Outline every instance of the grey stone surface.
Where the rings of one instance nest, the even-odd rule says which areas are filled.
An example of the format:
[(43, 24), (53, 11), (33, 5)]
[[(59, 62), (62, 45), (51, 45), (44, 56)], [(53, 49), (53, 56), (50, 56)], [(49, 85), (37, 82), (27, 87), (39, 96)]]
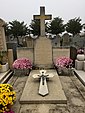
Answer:
[(79, 34), (78, 34), (76, 35), (72, 38), (72, 44), (73, 44), (78, 47), (85, 47), (85, 37), (81, 36), (83, 37), (79, 36)]
[[(28, 76), (24, 76), (23, 74), (23, 77), (19, 76), (18, 77), (16, 76), (11, 77), (11, 78), (9, 82), (12, 86), (13, 84), (13, 87), (16, 92), (16, 97), (17, 97), (16, 101), (13, 106), (12, 109), (15, 113), (85, 113), (85, 87), (76, 76), (59, 76), (60, 80), (62, 84), (62, 87), (64, 91), (67, 98), (67, 104), (20, 104), (19, 101), (23, 90)], [(77, 100), (78, 103), (79, 101), (78, 105), (75, 101)], [(74, 99), (75, 97), (75, 100)]]
[(84, 72), (85, 70), (85, 60), (84, 62)]
[(75, 69), (79, 70), (83, 70), (84, 66), (84, 61), (75, 60)]
[(52, 47), (51, 40), (50, 40), (45, 37), (38, 37), (40, 38), (36, 40), (34, 47), (35, 47), (34, 50), (34, 63), (36, 67), (38, 67), (47, 68), (45, 67), (51, 68), (53, 64), (52, 59)]
[(4, 27), (3, 27), (5, 24), (4, 19), (3, 21), (0, 17), (0, 50), (2, 50), (6, 51), (7, 50), (6, 43), (5, 34)]
[(63, 90), (62, 87), (61, 83), (57, 74), (55, 70), (47, 70), (47, 73), (53, 73), (54, 75), (54, 77), (53, 78), (49, 78), (48, 82), (47, 80), (48, 86), (49, 94), (44, 97), (42, 97), (42, 96), (38, 94), (39, 82), (39, 80), (33, 80), (35, 79), (31, 76), (36, 73), (36, 74), (39, 73), (39, 70), (33, 70), (30, 74), (28, 78), (24, 89), (22, 95), (20, 99), (20, 103), (25, 103), (23, 104), (29, 103), (33, 103), (31, 104), (35, 103), (39, 103), (37, 104), (42, 103), (40, 104), (44, 103), (48, 103), (51, 104), (49, 103), (63, 104), (67, 103), (67, 100)]
[(81, 70), (76, 70), (75, 68), (74, 72), (75, 71), (77, 75), (81, 82), (85, 85), (85, 71)]

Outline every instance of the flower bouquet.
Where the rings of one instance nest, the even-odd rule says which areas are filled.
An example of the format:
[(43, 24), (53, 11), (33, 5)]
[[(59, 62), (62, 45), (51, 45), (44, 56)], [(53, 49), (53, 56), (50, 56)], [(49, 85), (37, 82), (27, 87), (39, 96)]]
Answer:
[(67, 75), (70, 71), (73, 65), (73, 60), (67, 57), (61, 57), (57, 59), (55, 59), (54, 64), (57, 69), (57, 71), (59, 75), (63, 74)]
[(16, 98), (16, 96), (15, 91), (14, 91), (12, 86), (8, 84), (0, 84), (0, 113), (14, 113), (11, 109), (12, 105), (13, 105)]
[(77, 50), (77, 54), (84, 54), (84, 49), (81, 48)]
[(14, 73), (19, 75), (24, 74), (26, 75), (29, 74), (29, 70), (33, 69), (32, 68), (32, 64), (31, 61), (27, 58), (20, 58), (16, 60), (15, 60), (13, 64)]

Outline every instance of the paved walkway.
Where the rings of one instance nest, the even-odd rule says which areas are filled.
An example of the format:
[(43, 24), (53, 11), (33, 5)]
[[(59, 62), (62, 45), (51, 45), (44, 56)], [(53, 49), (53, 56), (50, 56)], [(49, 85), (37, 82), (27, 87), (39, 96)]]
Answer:
[(25, 76), (21, 75), (22, 76), (13, 76), (10, 80), (9, 82), (12, 86), (13, 85), (14, 90), (16, 91), (17, 97), (15, 104), (13, 105), (13, 109), (15, 112), (16, 113), (85, 113), (85, 87), (76, 76), (61, 76), (59, 77), (63, 88), (66, 96), (67, 98), (67, 104), (62, 104), (64, 105), (58, 104), (20, 104), (19, 101), (20, 98), (24, 88), (26, 81), (28, 77), (29, 76)]

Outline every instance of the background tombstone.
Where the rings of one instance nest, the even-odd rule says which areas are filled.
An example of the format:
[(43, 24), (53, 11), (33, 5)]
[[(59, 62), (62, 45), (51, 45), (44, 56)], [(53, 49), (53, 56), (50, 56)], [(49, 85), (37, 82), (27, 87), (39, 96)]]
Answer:
[(60, 39), (61, 39), (60, 35), (58, 35), (54, 38), (50, 40), (52, 40), (52, 47), (60, 47)]
[(31, 36), (27, 36), (25, 37), (26, 39), (26, 43), (28, 48), (33, 48), (34, 44), (33, 38)]
[(77, 48), (75, 46), (71, 46), (70, 49), (70, 57), (73, 61), (73, 68), (75, 66), (75, 62), (77, 54)]
[(62, 46), (70, 46), (70, 37), (68, 33), (64, 33), (66, 34), (63, 34), (62, 39), (63, 39), (63, 43)]
[(12, 49), (13, 51), (13, 59), (16, 60), (17, 58), (17, 51), (16, 53), (17, 46), (17, 42), (15, 41), (10, 41), (8, 42), (7, 43), (7, 49)]
[(75, 46), (80, 47), (84, 47), (85, 45), (85, 37), (83, 35), (83, 37), (78, 34), (74, 36), (72, 40), (72, 42)]
[(5, 35), (4, 28), (5, 23), (1, 18), (0, 20), (0, 50), (2, 51), (6, 51), (7, 50), (6, 43)]

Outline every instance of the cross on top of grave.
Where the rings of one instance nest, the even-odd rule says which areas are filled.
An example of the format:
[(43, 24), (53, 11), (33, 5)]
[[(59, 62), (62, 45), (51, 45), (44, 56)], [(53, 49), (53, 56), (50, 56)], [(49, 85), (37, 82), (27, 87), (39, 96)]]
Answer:
[(40, 83), (39, 90), (39, 94), (43, 96), (47, 95), (49, 93), (48, 90), (46, 78), (49, 78), (55, 76), (51, 73), (46, 73), (46, 70), (40, 70), (40, 74), (35, 74), (34, 73), (33, 78), (40, 78)]
[(52, 15), (45, 15), (45, 7), (40, 7), (40, 15), (33, 15), (33, 18), (36, 19), (40, 19), (40, 34), (43, 38), (45, 35), (45, 20), (49, 20), (52, 19)]

